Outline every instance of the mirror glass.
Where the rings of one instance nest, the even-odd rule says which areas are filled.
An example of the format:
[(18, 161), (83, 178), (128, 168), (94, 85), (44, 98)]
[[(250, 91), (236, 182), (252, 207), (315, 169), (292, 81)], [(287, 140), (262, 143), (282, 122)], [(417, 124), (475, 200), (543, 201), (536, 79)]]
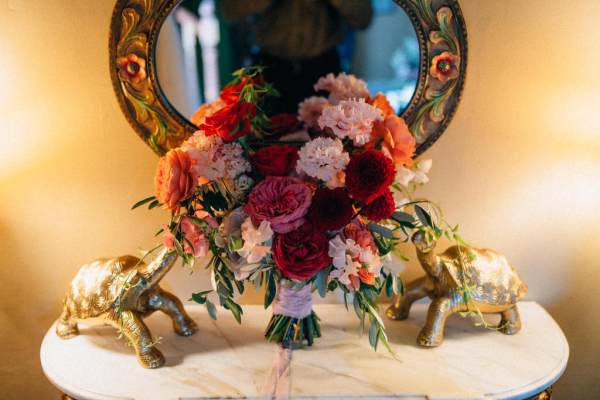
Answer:
[(251, 1), (229, 0), (184, 0), (174, 8), (161, 28), (156, 48), (157, 76), (163, 93), (178, 112), (188, 119), (201, 104), (216, 99), (222, 87), (230, 80), (231, 72), (242, 66), (257, 64), (268, 66), (265, 76), (282, 94), (280, 112), (295, 112), (298, 102), (313, 94), (312, 86), (318, 78), (329, 72), (347, 72), (364, 79), (372, 93), (384, 92), (396, 110), (401, 113), (408, 104), (416, 88), (419, 66), (419, 48), (416, 33), (409, 18), (400, 7), (391, 0), (259, 0)]

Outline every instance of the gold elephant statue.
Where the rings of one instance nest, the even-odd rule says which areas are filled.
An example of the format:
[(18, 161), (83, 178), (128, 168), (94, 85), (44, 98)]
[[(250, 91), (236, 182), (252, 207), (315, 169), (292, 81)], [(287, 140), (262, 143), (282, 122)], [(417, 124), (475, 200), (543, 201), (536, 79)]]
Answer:
[(174, 264), (177, 257), (176, 253), (165, 248), (158, 255), (154, 261), (147, 265), (138, 258), (131, 256), (125, 256), (109, 259), (99, 259), (81, 267), (71, 284), (63, 303), (63, 310), (56, 324), (56, 332), (59, 337), (66, 339), (78, 334), (77, 320), (98, 317), (103, 318), (105, 322), (118, 328), (128, 340), (135, 350), (140, 364), (146, 368), (157, 368), (164, 365), (165, 360), (163, 355), (156, 347), (150, 331), (143, 321), (143, 318), (158, 310), (163, 312), (171, 318), (175, 332), (183, 336), (190, 336), (198, 330), (197, 326), (185, 310), (180, 300), (174, 295), (161, 289), (158, 284)]
[[(398, 296), (386, 313), (387, 317), (394, 320), (403, 320), (408, 318), (411, 306), (414, 302), (427, 296), (432, 300), (428, 310), (426, 323), (417, 337), (417, 344), (426, 347), (437, 347), (443, 342), (446, 319), (454, 313), (478, 310), (484, 314), (494, 313), (500, 314), (501, 320), (497, 330), (505, 334), (515, 334), (521, 329), (521, 323), (516, 303), (523, 298), (528, 289), (519, 277), (514, 269), (504, 256), (492, 250), (475, 248), (468, 246), (452, 246), (439, 255), (434, 253), (436, 241), (428, 242), (422, 232), (416, 232), (411, 238), (416, 250), (418, 259), (427, 275), (408, 284), (404, 296)], [(470, 294), (470, 299), (467, 303), (461, 291), (462, 282), (466, 282), (474, 287)]]

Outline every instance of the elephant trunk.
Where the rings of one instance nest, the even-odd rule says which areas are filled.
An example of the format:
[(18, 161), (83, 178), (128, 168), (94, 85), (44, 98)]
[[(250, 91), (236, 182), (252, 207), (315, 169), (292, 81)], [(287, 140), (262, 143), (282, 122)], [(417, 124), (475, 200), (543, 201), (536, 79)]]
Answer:
[(439, 277), (442, 271), (442, 269), (437, 256), (434, 252), (432, 248), (427, 251), (422, 251), (417, 249), (416, 253), (419, 261), (422, 266), (428, 275), (435, 278)]
[(174, 264), (177, 258), (177, 254), (175, 251), (164, 248), (160, 252), (153, 261), (140, 271), (143, 276), (147, 281), (150, 287), (155, 286), (168, 272)]

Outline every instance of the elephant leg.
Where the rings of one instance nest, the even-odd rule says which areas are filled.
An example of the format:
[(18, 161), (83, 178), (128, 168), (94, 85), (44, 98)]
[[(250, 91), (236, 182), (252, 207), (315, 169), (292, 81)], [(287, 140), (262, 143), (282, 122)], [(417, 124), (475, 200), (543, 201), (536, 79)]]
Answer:
[(426, 323), (419, 334), (417, 340), (418, 344), (425, 347), (437, 347), (443, 342), (445, 325), (447, 318), (455, 311), (452, 306), (449, 298), (442, 297), (438, 298), (435, 298), (430, 305), (428, 310)]
[(65, 299), (62, 312), (56, 324), (56, 335), (63, 339), (68, 339), (73, 337), (79, 334), (78, 326), (76, 320), (72, 318), (71, 313), (66, 303), (67, 301)]
[(184, 336), (190, 336), (197, 332), (198, 328), (196, 324), (186, 312), (181, 301), (174, 295), (168, 292), (158, 288), (156, 292), (149, 297), (149, 307), (155, 310), (159, 310), (165, 313), (172, 319), (174, 331), (179, 335)]
[(162, 366), (165, 362), (164, 357), (160, 351), (156, 349), (150, 332), (140, 316), (136, 313), (131, 311), (123, 311), (119, 316), (117, 322), (118, 326), (134, 348), (138, 357), (139, 363), (146, 368), (157, 368)]
[(386, 311), (386, 315), (389, 319), (396, 320), (404, 320), (408, 318), (411, 306), (415, 302), (427, 296), (429, 292), (427, 287), (428, 281), (428, 277), (422, 277), (413, 281), (408, 284), (404, 296), (396, 296), (394, 303)]
[(501, 315), (501, 321), (499, 325), (499, 331), (505, 334), (509, 335), (513, 335), (520, 331), (521, 327), (521, 323), (519, 313), (516, 304), (508, 309), (500, 313)]

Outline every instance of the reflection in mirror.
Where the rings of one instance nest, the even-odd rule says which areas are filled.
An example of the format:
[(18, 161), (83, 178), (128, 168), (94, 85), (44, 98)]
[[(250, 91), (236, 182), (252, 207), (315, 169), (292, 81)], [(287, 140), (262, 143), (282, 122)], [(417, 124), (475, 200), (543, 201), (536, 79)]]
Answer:
[(417, 84), (419, 65), (419, 47), (415, 31), (408, 17), (400, 7), (390, 0), (262, 0), (250, 1), (228, 0), (183, 0), (171, 13), (161, 28), (157, 44), (157, 73), (160, 86), (168, 100), (179, 113), (189, 118), (202, 103), (215, 100), (221, 88), (230, 80), (231, 72), (242, 66), (257, 64), (268, 66), (265, 76), (282, 94), (270, 112), (295, 112), (298, 102), (313, 94), (310, 90), (318, 78), (330, 72), (346, 71), (366, 80), (371, 92), (383, 91), (399, 114), (409, 103)]

